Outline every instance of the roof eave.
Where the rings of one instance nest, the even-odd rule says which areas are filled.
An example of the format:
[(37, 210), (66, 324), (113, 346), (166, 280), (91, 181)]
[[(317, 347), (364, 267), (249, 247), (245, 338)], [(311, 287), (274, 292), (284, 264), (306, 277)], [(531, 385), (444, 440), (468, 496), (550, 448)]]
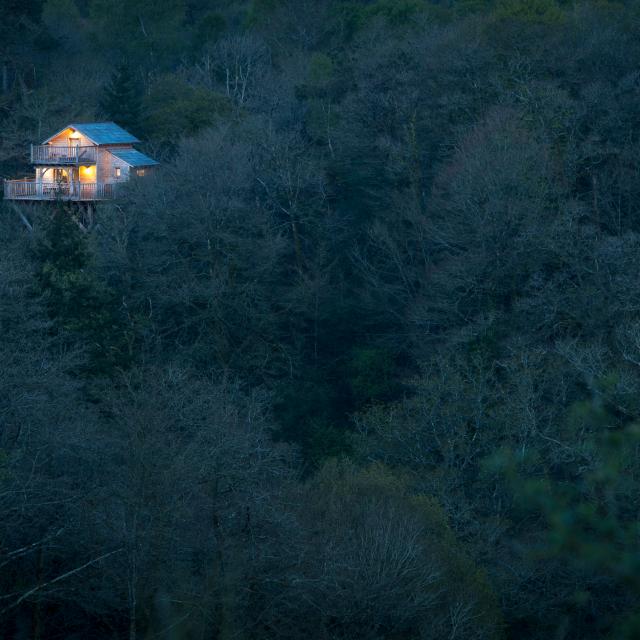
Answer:
[(158, 162), (155, 162), (147, 164), (131, 164), (125, 160), (119, 159), (131, 168), (146, 168), (156, 166), (160, 165), (159, 164)]
[[(56, 133), (48, 138), (44, 142), (40, 143), (43, 145), (47, 144), (52, 140), (68, 129), (75, 131), (79, 131), (80, 130), (70, 124), (67, 124), (64, 128), (60, 130)], [(102, 146), (97, 143), (87, 135), (81, 132), (84, 136), (97, 146)]]
[[(107, 150), (110, 154), (131, 168), (138, 168), (145, 167), (143, 168), (157, 166), (161, 163), (153, 159), (146, 156), (151, 162), (140, 164), (133, 164), (129, 161), (117, 154), (117, 151)], [(145, 155), (140, 152), (137, 152), (143, 155)]]

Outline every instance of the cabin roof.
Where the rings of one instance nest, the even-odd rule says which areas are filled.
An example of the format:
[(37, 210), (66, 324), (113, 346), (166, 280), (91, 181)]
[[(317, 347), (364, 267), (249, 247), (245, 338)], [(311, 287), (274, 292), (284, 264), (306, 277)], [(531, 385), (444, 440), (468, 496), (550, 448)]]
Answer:
[(132, 167), (143, 167), (157, 165), (159, 163), (146, 155), (134, 149), (112, 149), (110, 153), (127, 164)]
[(137, 138), (113, 122), (101, 122), (99, 123), (73, 123), (68, 125), (43, 142), (43, 144), (46, 144), (61, 133), (70, 128), (79, 132), (88, 138), (96, 145), (121, 144), (141, 142)]

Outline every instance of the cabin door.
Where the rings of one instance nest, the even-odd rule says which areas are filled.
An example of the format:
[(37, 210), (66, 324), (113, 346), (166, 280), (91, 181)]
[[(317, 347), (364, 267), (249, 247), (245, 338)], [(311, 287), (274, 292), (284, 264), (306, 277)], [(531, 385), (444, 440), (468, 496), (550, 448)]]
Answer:
[(78, 160), (80, 151), (79, 150), (80, 143), (80, 139), (76, 137), (69, 137), (68, 142), (69, 140), (69, 156)]
[(55, 189), (60, 192), (65, 194), (69, 193), (70, 184), (70, 178), (68, 169), (58, 168), (53, 168), (53, 177), (55, 185)]
[(54, 168), (53, 172), (54, 174), (54, 182), (60, 184), (64, 184), (69, 182), (69, 175), (67, 169), (59, 168)]

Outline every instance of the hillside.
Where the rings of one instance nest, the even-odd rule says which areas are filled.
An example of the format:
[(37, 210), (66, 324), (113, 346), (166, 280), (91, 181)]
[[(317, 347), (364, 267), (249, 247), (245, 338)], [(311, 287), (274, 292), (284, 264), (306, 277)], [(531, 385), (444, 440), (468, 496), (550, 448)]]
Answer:
[(0, 6), (0, 178), (29, 175), (28, 150), (70, 123), (115, 122), (141, 140), (140, 150), (161, 162), (154, 174), (130, 181), (119, 199), (97, 205), (94, 229), (82, 230), (62, 202), (22, 209), (34, 230), (28, 230), (9, 201), (0, 204), (0, 637), (9, 639), (430, 640), (599, 640), (640, 638), (638, 525), (640, 493), (640, 5), (632, 0), (6, 0)]

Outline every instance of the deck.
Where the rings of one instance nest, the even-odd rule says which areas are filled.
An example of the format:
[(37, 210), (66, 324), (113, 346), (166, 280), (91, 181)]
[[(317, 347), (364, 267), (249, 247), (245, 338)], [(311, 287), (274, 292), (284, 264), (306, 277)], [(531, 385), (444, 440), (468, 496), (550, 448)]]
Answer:
[(96, 164), (97, 160), (97, 146), (65, 146), (43, 145), (31, 145), (31, 164), (54, 165), (76, 165), (83, 164), (85, 165)]
[(40, 182), (33, 180), (4, 180), (4, 198), (10, 200), (53, 201), (57, 200), (72, 201), (86, 201), (109, 200), (115, 197), (118, 184), (108, 183), (83, 183), (79, 182), (63, 183), (56, 183)]

